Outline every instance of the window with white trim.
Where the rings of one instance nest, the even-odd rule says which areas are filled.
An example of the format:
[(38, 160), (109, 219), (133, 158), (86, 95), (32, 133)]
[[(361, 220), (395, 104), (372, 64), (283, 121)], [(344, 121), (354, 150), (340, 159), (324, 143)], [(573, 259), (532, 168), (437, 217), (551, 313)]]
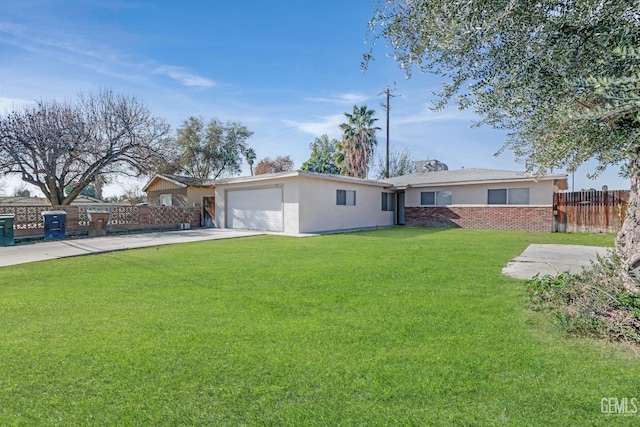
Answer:
[(510, 188), (506, 189), (488, 189), (488, 204), (528, 205), (529, 205), (529, 188)]
[(384, 193), (383, 191), (382, 196), (382, 211), (395, 211), (395, 194), (393, 193)]
[(159, 199), (161, 207), (162, 206), (172, 206), (172, 195), (170, 194), (161, 194)]
[(426, 192), (421, 192), (421, 205), (430, 206), (444, 206), (452, 204), (452, 191), (428, 191)]
[(356, 192), (352, 190), (337, 190), (336, 197), (337, 205), (355, 206), (356, 202)]

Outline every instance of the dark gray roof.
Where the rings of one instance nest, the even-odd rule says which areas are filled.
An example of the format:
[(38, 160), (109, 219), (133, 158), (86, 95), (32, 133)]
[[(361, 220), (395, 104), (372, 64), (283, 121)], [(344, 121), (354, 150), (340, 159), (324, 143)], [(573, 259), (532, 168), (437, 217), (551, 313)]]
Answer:
[(171, 174), (156, 174), (142, 189), (145, 193), (151, 185), (153, 183), (158, 179), (162, 179), (173, 183), (179, 186), (184, 187), (214, 187), (214, 181), (209, 179), (205, 179), (189, 177)]
[(460, 185), (467, 184), (518, 181), (533, 181), (563, 179), (568, 177), (564, 174), (549, 174), (541, 176), (537, 176), (518, 171), (468, 168), (470, 169), (446, 170), (406, 175), (380, 180), (397, 187), (418, 186)]
[(158, 177), (167, 179), (186, 186), (193, 186), (197, 187), (200, 186), (204, 186), (208, 187), (213, 185), (212, 180), (208, 179), (197, 178), (177, 175), (171, 174), (159, 174)]

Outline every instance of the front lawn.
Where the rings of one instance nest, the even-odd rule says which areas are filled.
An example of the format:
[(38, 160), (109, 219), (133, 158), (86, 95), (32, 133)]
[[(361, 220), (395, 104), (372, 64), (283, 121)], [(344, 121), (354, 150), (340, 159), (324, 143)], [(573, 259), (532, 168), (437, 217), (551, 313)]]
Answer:
[[(545, 314), (527, 310), (523, 282), (500, 275), (502, 267), (531, 243), (613, 244), (613, 236), (526, 233), (422, 228), (398, 228), (300, 239), (277, 236), (265, 236), (160, 247), (0, 268), (0, 425), (154, 425), (270, 425), (274, 426), (429, 425), (638, 425), (640, 416), (632, 413), (632, 399), (639, 399), (640, 357), (625, 346), (565, 337)], [(629, 402), (626, 416), (613, 414), (602, 398)]]

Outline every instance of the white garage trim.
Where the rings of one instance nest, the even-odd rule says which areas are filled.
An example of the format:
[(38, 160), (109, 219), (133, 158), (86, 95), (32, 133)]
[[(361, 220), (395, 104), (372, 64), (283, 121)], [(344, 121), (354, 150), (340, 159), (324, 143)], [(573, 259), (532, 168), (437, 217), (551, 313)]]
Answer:
[(282, 232), (284, 223), (283, 210), (283, 191), (282, 184), (278, 186), (246, 188), (226, 191), (226, 227), (234, 229), (244, 229), (264, 231), (273, 231)]

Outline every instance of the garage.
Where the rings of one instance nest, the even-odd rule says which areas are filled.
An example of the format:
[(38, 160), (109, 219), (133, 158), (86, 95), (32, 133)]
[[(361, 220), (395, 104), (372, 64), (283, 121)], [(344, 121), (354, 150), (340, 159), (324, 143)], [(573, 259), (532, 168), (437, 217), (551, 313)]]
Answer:
[(277, 187), (231, 190), (226, 191), (227, 210), (226, 208), (226, 228), (239, 229), (244, 229), (264, 231), (275, 231), (279, 232), (283, 231), (283, 195), (282, 186)]

